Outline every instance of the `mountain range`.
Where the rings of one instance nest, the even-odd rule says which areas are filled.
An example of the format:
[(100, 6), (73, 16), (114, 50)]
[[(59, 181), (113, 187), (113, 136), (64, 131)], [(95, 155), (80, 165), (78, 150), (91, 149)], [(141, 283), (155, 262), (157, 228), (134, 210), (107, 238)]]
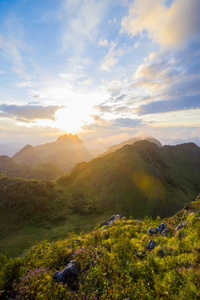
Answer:
[(67, 135), (60, 136), (57, 141), (40, 145), (34, 147), (30, 145), (27, 145), (18, 152), (12, 157), (15, 163), (23, 165), (32, 165), (51, 162), (57, 165), (64, 172), (71, 170), (78, 162), (85, 161), (89, 161), (92, 157), (88, 150), (86, 148), (84, 144), (76, 135)]
[(110, 215), (119, 213), (136, 218), (141, 218), (147, 215), (156, 218), (157, 216), (166, 217), (171, 215), (196, 196), (200, 190), (200, 149), (197, 145), (190, 143), (173, 146), (166, 146), (160, 147), (146, 140), (136, 141), (133, 145), (126, 145), (112, 153), (90, 160), (92, 161), (78, 163), (71, 171), (51, 182), (18, 178), (10, 178), (4, 175), (0, 176), (0, 192), (1, 196), (0, 207), (0, 229), (1, 233), (0, 240), (0, 251), (16, 249), (16, 245), (21, 249), (32, 244), (35, 240), (49, 238), (56, 239), (71, 231), (89, 230), (99, 220)]
[(24, 165), (16, 164), (14, 160), (9, 157), (5, 155), (1, 155), (3, 156), (0, 156), (0, 174), (3, 174), (9, 177), (18, 177), (28, 179), (34, 179), (43, 180), (47, 181), (52, 180), (63, 175), (63, 171), (56, 165), (55, 164), (50, 162), (50, 163), (31, 165)]

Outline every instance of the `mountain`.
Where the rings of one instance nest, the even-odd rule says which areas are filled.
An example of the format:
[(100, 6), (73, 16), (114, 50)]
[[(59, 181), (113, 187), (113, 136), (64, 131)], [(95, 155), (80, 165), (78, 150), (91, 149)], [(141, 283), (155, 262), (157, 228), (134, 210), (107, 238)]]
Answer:
[(79, 162), (84, 161), (88, 161), (92, 158), (90, 154), (86, 148), (84, 144), (76, 135), (67, 134), (58, 138), (56, 142), (48, 143), (34, 147), (29, 145), (27, 145), (13, 156), (12, 158), (16, 163), (25, 165), (30, 164), (47, 163), (52, 162), (61, 168), (65, 172), (70, 170)]
[(127, 145), (116, 151), (100, 158), (78, 164), (69, 172), (53, 182), (49, 182), (11, 178), (0, 176), (0, 233), (0, 251), (6, 250), (11, 251), (18, 249), (17, 254), (36, 240), (47, 239), (57, 239), (64, 236), (70, 231), (78, 232), (90, 229), (92, 225), (102, 218), (106, 218), (111, 214), (121, 213), (127, 217), (131, 216), (137, 219), (143, 218), (146, 214), (154, 219), (158, 216), (165, 217), (171, 216), (191, 199), (195, 199), (200, 190), (200, 148), (196, 145), (191, 143), (174, 146), (166, 146), (159, 148), (156, 144), (145, 141), (139, 141), (131, 145)]
[(0, 174), (2, 174), (6, 175), (10, 177), (18, 177), (28, 179), (35, 179), (48, 181), (59, 177), (64, 174), (63, 173), (59, 167), (52, 163), (41, 164), (33, 165), (24, 165), (16, 164), (13, 159), (7, 156), (3, 155), (4, 156), (0, 156)]
[(155, 221), (147, 217), (141, 220), (127, 219), (120, 215), (112, 216), (108, 222), (103, 219), (92, 231), (78, 235), (74, 233), (68, 234), (63, 240), (55, 241), (44, 241), (34, 245), (19, 257), (8, 259), (1, 257), (0, 272), (0, 299), (79, 299), (87, 300), (97, 299), (101, 300), (122, 299), (165, 299), (169, 300), (200, 299), (200, 274), (199, 270), (200, 266), (200, 198), (195, 201), (189, 203), (172, 217), (162, 220), (158, 217)]
[(163, 217), (171, 215), (185, 203), (190, 199), (194, 198), (200, 189), (200, 148), (196, 145), (191, 143), (174, 146), (165, 146), (160, 148), (155, 144), (148, 141), (139, 141), (131, 145), (127, 145), (114, 152), (86, 163), (80, 163), (69, 173), (58, 179), (57, 183), (63, 187), (66, 191), (66, 197), (70, 199), (75, 212), (88, 213), (92, 211), (100, 211), (111, 210), (115, 213), (120, 212), (126, 215), (131, 215), (138, 218), (148, 215), (155, 217), (159, 215)]
[(146, 140), (157, 145), (158, 147), (162, 147), (162, 145), (159, 140), (156, 139), (152, 137), (136, 137), (132, 138), (128, 140), (121, 142), (120, 144), (114, 145), (108, 148), (106, 152), (98, 156), (100, 157), (106, 155), (115, 151), (121, 148), (126, 145), (132, 145), (136, 142), (142, 140)]

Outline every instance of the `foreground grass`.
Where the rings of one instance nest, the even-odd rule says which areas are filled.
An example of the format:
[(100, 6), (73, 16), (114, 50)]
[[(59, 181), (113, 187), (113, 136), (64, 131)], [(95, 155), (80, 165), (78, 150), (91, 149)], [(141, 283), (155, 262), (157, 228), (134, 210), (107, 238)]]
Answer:
[[(65, 239), (53, 242), (45, 241), (36, 244), (28, 250), (20, 257), (9, 259), (2, 256), (1, 261), (0, 281), (1, 299), (109, 299), (117, 299), (121, 300), (125, 298), (138, 299), (200, 299), (200, 293), (200, 246), (199, 242), (200, 238), (200, 200), (189, 203), (189, 210), (182, 210), (171, 218), (163, 219), (168, 226), (169, 231), (167, 236), (163, 236), (159, 233), (150, 237), (146, 232), (149, 227), (156, 228), (161, 222), (160, 218), (153, 220), (145, 217), (142, 221), (132, 219), (115, 221), (111, 225), (102, 227), (98, 225), (92, 232), (79, 234), (69, 233)], [(66, 284), (54, 282), (52, 276), (55, 271), (63, 269), (71, 259), (76, 259), (82, 270), (96, 256), (96, 262), (90, 266), (89, 270), (80, 272), (79, 277), (79, 288), (75, 291), (71, 291)], [(147, 242), (153, 238), (155, 242), (155, 247), (152, 251), (146, 250)], [(178, 232), (174, 230), (179, 223), (188, 222)]]

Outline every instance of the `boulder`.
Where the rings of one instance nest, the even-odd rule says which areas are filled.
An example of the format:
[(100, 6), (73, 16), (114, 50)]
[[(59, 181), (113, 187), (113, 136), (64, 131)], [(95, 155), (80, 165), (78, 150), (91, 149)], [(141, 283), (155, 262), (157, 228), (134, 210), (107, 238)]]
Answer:
[(148, 243), (148, 244), (146, 248), (149, 250), (153, 250), (155, 246), (156, 243), (155, 242), (152, 238)]
[(164, 230), (166, 229), (167, 225), (165, 223), (161, 223), (158, 227), (160, 233)]
[(122, 215), (116, 214), (118, 215), (114, 215), (108, 220), (110, 221), (103, 221), (101, 224), (101, 228), (103, 226), (107, 226), (111, 224), (113, 224), (111, 223), (118, 219), (120, 219), (127, 220), (125, 219), (127, 218)]
[(152, 235), (154, 234), (154, 230), (151, 228), (150, 227), (147, 231), (147, 234), (151, 236)]
[(78, 274), (80, 270), (80, 268), (76, 261), (77, 260), (73, 260), (61, 271), (56, 271), (53, 275), (53, 279), (58, 282), (60, 282), (67, 283), (68, 287), (72, 289), (72, 290), (76, 290), (78, 287), (79, 282), (78, 279)]
[(175, 232), (179, 231), (181, 228), (186, 226), (187, 225), (187, 221), (183, 221), (185, 222), (179, 224), (175, 229)]
[(169, 234), (170, 231), (168, 227), (164, 229), (161, 233), (162, 236), (165, 237)]

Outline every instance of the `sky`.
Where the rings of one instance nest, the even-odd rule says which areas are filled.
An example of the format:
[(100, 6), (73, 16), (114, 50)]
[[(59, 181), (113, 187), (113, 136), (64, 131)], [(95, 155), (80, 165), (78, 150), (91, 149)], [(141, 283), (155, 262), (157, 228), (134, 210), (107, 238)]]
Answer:
[(135, 136), (152, 136), (160, 140), (162, 144), (176, 144), (186, 142), (194, 142), (200, 146), (200, 0), (192, 0), (55, 0), (0, 0), (0, 154), (12, 154), (19, 146), (27, 144), (36, 145), (55, 140), (59, 136), (66, 133), (77, 134), (89, 148), (105, 148)]

